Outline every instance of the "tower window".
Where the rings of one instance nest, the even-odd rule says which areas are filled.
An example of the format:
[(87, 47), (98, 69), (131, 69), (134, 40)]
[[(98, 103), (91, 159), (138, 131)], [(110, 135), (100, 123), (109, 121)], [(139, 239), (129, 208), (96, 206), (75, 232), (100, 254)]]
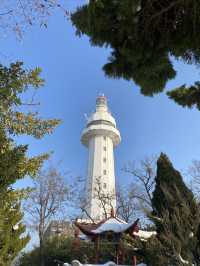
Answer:
[(103, 140), (106, 140), (106, 136), (102, 137), (105, 139)]
[(103, 186), (104, 189), (106, 189), (106, 183), (104, 183)]
[(104, 146), (104, 151), (106, 151), (106, 146)]
[(103, 174), (106, 175), (106, 170), (105, 171), (104, 169)]
[(103, 160), (104, 164), (106, 162), (106, 158), (104, 156)]

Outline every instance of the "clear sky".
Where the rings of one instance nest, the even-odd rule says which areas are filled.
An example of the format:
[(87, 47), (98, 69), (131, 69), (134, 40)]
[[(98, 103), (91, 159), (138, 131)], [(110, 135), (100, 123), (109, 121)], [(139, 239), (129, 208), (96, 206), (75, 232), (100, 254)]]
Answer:
[[(34, 155), (51, 150), (54, 154), (52, 160), (56, 163), (62, 160), (62, 167), (69, 172), (72, 177), (79, 176), (85, 176), (87, 160), (87, 149), (80, 144), (81, 132), (85, 125), (84, 113), (90, 114), (94, 110), (96, 96), (100, 93), (104, 93), (108, 99), (110, 109), (116, 119), (122, 137), (122, 141), (115, 151), (116, 178), (121, 184), (125, 184), (131, 179), (120, 170), (129, 161), (142, 159), (145, 155), (158, 154), (162, 151), (168, 155), (178, 170), (186, 170), (192, 160), (200, 158), (200, 111), (184, 109), (168, 99), (165, 94), (160, 94), (152, 98), (143, 96), (139, 93), (139, 89), (134, 83), (121, 80), (108, 79), (104, 74), (101, 68), (109, 56), (110, 50), (91, 46), (87, 37), (78, 38), (75, 34), (75, 30), (70, 23), (60, 12), (50, 17), (47, 29), (36, 27), (29, 28), (21, 42), (17, 41), (14, 36), (8, 37), (1, 40), (1, 61), (6, 64), (19, 59), (24, 62), (26, 67), (31, 68), (39, 66), (43, 69), (42, 76), (46, 81), (45, 86), (36, 94), (36, 101), (41, 101), (41, 106), (37, 108), (43, 118), (57, 118), (62, 119), (62, 123), (52, 135), (46, 137), (42, 140), (35, 140), (29, 137), (20, 137), (17, 142), (24, 143), (29, 143), (30, 155)], [(178, 73), (176, 79), (168, 83), (168, 89), (184, 84), (190, 84), (199, 79), (199, 69), (186, 65), (181, 62), (174, 62), (175, 66)], [(67, 0), (67, 8), (70, 10), (84, 2), (84, 0)], [(28, 182), (22, 181), (18, 186)]]

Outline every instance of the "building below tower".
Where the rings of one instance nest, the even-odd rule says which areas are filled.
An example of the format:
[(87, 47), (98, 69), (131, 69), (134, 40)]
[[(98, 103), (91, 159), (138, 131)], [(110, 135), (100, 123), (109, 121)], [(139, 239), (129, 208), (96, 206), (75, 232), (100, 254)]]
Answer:
[(67, 237), (73, 237), (74, 235), (74, 230), (73, 226), (71, 222), (62, 220), (63, 221), (58, 220), (55, 220), (51, 221), (47, 228), (45, 232), (44, 239), (46, 240), (50, 240), (54, 238), (54, 237), (58, 237), (62, 236)]

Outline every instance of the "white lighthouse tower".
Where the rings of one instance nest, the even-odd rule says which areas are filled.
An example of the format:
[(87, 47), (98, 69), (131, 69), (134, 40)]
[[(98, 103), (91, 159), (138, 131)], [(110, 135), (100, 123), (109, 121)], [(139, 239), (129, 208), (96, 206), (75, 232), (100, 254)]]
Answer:
[(108, 196), (109, 200), (106, 207), (108, 212), (110, 212), (111, 208), (116, 209), (115, 175), (114, 166), (114, 158), (113, 149), (119, 144), (121, 140), (120, 133), (116, 127), (116, 123), (115, 120), (111, 114), (108, 109), (107, 102), (107, 98), (103, 95), (97, 97), (96, 102), (96, 110), (89, 118), (87, 122), (86, 128), (82, 132), (81, 142), (89, 149), (88, 164), (87, 176), (86, 185), (86, 210), (90, 217), (95, 220), (99, 220), (105, 217), (105, 206), (99, 198), (98, 190), (100, 194), (100, 197), (104, 197)]

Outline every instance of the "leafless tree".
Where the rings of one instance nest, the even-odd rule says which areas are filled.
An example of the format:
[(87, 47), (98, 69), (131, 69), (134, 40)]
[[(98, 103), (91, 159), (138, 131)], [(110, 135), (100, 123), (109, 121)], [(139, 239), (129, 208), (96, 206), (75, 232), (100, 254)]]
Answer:
[[(134, 179), (131, 184), (123, 187), (119, 186), (116, 194), (103, 189), (101, 179), (101, 177), (96, 178), (96, 185), (94, 189), (93, 197), (97, 200), (99, 205), (103, 210), (105, 219), (109, 217), (111, 212), (113, 200), (116, 195), (117, 202), (116, 215), (128, 222), (139, 217), (140, 218), (144, 218), (145, 214), (152, 210), (152, 193), (154, 188), (156, 167), (156, 156), (151, 156), (144, 159), (140, 161), (139, 166), (134, 163), (130, 163), (125, 166), (123, 170), (124, 172), (132, 175)], [(94, 221), (92, 216), (91, 218), (87, 211), (88, 201), (85, 192), (85, 179), (79, 179), (77, 183), (73, 187), (75, 188), (72, 197), (75, 203), (74, 206), (79, 208), (93, 223)]]
[(93, 223), (94, 221), (92, 217), (91, 218), (87, 211), (87, 207), (86, 209), (88, 203), (87, 201), (85, 189), (85, 185), (86, 179), (81, 177), (76, 177), (78, 178), (75, 178), (74, 182), (70, 184), (70, 190), (69, 188), (70, 194), (70, 200), (71, 206), (75, 212), (76, 213), (71, 213), (71, 220), (74, 220), (77, 216), (80, 217), (84, 216), (84, 213)]
[(152, 209), (152, 194), (154, 187), (155, 183), (156, 167), (157, 156), (149, 156), (151, 157), (146, 157), (142, 160), (140, 162), (138, 167), (135, 163), (130, 163), (125, 166), (123, 170), (126, 173), (131, 174), (133, 178), (133, 182), (131, 184), (132, 188), (132, 192), (130, 190), (130, 195), (132, 194), (132, 198), (133, 198), (137, 199), (141, 206), (142, 210), (151, 211)]
[(6, 31), (11, 30), (15, 32), (17, 36), (21, 38), (27, 26), (31, 26), (36, 24), (42, 26), (47, 27), (47, 19), (55, 9), (59, 9), (63, 12), (65, 16), (68, 16), (68, 13), (62, 4), (60, 0), (4, 0), (0, 0), (0, 27), (1, 31), (8, 32)]
[(132, 221), (137, 219), (139, 215), (140, 207), (138, 203), (138, 199), (134, 196), (136, 194), (134, 193), (133, 192), (134, 188), (129, 188), (129, 186), (125, 186), (127, 187), (119, 187), (117, 193), (116, 192), (117, 200), (117, 208), (116, 212), (117, 216), (121, 218), (128, 223), (128, 222), (132, 222)]
[(192, 189), (194, 192), (194, 193), (198, 199), (199, 201), (200, 199), (200, 160), (194, 160), (191, 167), (190, 166), (188, 171), (190, 176), (191, 176), (192, 180), (192, 186), (191, 184)]
[(95, 184), (94, 193), (93, 197), (97, 200), (99, 207), (101, 207), (102, 208), (104, 213), (104, 217), (107, 219), (110, 215), (111, 214), (111, 210), (114, 208), (113, 203), (114, 198), (115, 200), (116, 194), (115, 196), (115, 191), (110, 191), (104, 190), (102, 186), (101, 177), (97, 177), (96, 180)]
[[(87, 210), (88, 204), (89, 204), (88, 199), (86, 194), (86, 190), (85, 186), (86, 180), (85, 178), (81, 178), (79, 177), (71, 186), (70, 192), (71, 194), (71, 198), (73, 205), (74, 209), (78, 209), (82, 212), (77, 214), (79, 215), (83, 215), (93, 222), (94, 222), (94, 218), (90, 216)], [(96, 199), (97, 201), (98, 206), (102, 208), (103, 210), (103, 214), (104, 218), (108, 218), (110, 216), (112, 208), (114, 207), (113, 205), (113, 201), (115, 197), (115, 193), (111, 191), (107, 192), (107, 190), (104, 190), (102, 185), (101, 178), (102, 177), (97, 177), (95, 181), (94, 193), (93, 194), (93, 199)]]
[[(117, 201), (117, 205), (116, 214), (127, 222), (131, 221), (137, 218), (144, 218), (145, 214), (152, 210), (152, 193), (154, 188), (156, 171), (156, 166), (157, 156), (151, 156), (147, 157), (140, 161), (139, 166), (136, 165), (136, 163), (130, 163), (125, 166), (123, 170), (124, 172), (133, 175), (133, 180), (130, 185), (123, 187), (118, 187), (118, 190), (115, 196), (114, 192), (107, 192), (107, 190), (104, 190), (102, 186), (101, 177), (96, 178), (96, 185), (94, 189), (94, 193), (93, 197), (98, 200), (99, 206), (103, 209), (105, 218), (109, 217), (111, 212), (113, 199), (116, 195)], [(73, 195), (74, 207), (78, 207), (90, 220), (94, 222), (92, 217), (88, 214), (87, 209), (88, 203), (87, 198), (85, 192), (85, 179), (79, 179), (77, 183), (73, 185)]]
[(51, 166), (46, 170), (41, 170), (37, 176), (33, 180), (33, 188), (29, 194), (27, 199), (24, 204), (24, 209), (30, 226), (38, 233), (40, 244), (41, 266), (45, 265), (44, 264), (43, 257), (43, 252), (44, 240), (45, 232), (50, 222), (57, 214), (58, 217), (61, 212), (66, 210), (66, 203), (68, 199), (68, 188), (64, 178), (55, 168)]

